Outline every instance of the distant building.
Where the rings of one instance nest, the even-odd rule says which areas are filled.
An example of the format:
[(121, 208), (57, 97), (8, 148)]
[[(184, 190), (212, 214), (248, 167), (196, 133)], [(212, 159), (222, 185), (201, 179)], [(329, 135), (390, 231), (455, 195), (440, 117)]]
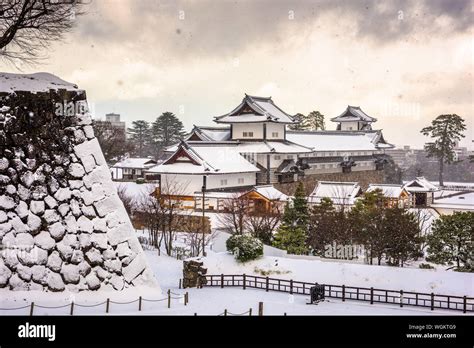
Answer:
[(422, 207), (427, 206), (432, 204), (434, 200), (434, 193), (440, 189), (438, 187), (427, 180), (423, 177), (417, 177), (413, 180), (408, 182), (404, 185), (404, 189), (412, 195), (412, 206), (417, 207)]
[(343, 113), (338, 116), (330, 119), (334, 122), (338, 122), (337, 130), (348, 131), (365, 131), (372, 130), (371, 124), (377, 121), (377, 119), (370, 116), (363, 112), (359, 106), (351, 106), (349, 105)]
[(404, 189), (403, 185), (389, 184), (370, 184), (366, 192), (372, 192), (376, 190), (380, 190), (384, 196), (385, 200), (385, 205), (389, 207), (409, 208), (411, 205), (411, 195)]
[(418, 150), (411, 149), (410, 146), (406, 145), (403, 148), (389, 149), (386, 150), (386, 154), (392, 157), (393, 160), (399, 167), (403, 169), (407, 169), (408, 168), (416, 163), (416, 156), (415, 151), (417, 151)]
[(121, 117), (120, 114), (113, 113), (109, 113), (105, 115), (105, 120), (95, 120), (96, 125), (97, 124), (102, 123), (109, 123), (115, 128), (119, 129), (124, 132), (122, 133), (126, 135), (126, 123), (120, 120)]
[(144, 179), (146, 170), (158, 164), (158, 162), (153, 159), (147, 158), (126, 158), (112, 166), (111, 169), (112, 178), (115, 180), (129, 180)]

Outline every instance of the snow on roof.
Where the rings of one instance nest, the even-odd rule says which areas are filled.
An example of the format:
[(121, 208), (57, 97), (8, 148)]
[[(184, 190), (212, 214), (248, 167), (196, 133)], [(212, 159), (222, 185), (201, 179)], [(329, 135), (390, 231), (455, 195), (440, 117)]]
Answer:
[(310, 195), (309, 199), (311, 203), (320, 203), (322, 198), (330, 198), (334, 204), (347, 204), (351, 205), (355, 203), (355, 199), (360, 192), (361, 192), (361, 188), (357, 182), (339, 182), (319, 181), (317, 185), (313, 191)]
[(305, 131), (287, 131), (287, 139), (297, 144), (312, 148), (316, 151), (373, 151), (377, 150), (377, 146), (372, 142), (372, 138), (367, 136), (363, 133), (358, 133), (339, 131), (315, 131), (311, 132)]
[[(233, 110), (229, 113), (221, 116), (215, 117), (215, 122), (220, 123), (238, 123), (265, 122), (288, 123), (295, 123), (292, 117), (277, 106), (270, 97), (263, 97), (251, 96), (246, 94), (241, 103)], [(240, 111), (246, 107), (247, 107), (254, 112), (250, 112), (246, 108), (246, 112), (241, 113)]]
[(114, 182), (118, 190), (123, 190), (125, 195), (131, 198), (135, 201), (139, 201), (139, 200), (155, 191), (158, 185), (153, 183), (148, 183), (138, 184), (134, 182)]
[(439, 198), (434, 201), (431, 205), (431, 207), (436, 208), (445, 208), (459, 210), (474, 211), (474, 192), (468, 192), (466, 193), (462, 193), (443, 198)]
[(260, 194), (270, 200), (274, 200), (287, 201), (289, 200), (289, 196), (278, 190), (272, 185), (262, 185), (260, 186), (255, 186), (253, 190), (250, 190), (256, 192)]
[(337, 122), (352, 121), (358, 121), (373, 122), (377, 121), (377, 119), (370, 116), (363, 112), (359, 106), (352, 106), (348, 105), (344, 112), (339, 115), (339, 116), (332, 118), (331, 117), (331, 121)]
[(157, 161), (154, 160), (149, 158), (127, 158), (113, 165), (113, 168), (136, 168), (145, 169), (157, 164)]
[(179, 160), (173, 163), (167, 164), (166, 160), (163, 164), (150, 168), (147, 172), (158, 173), (172, 173), (195, 174), (214, 174), (233, 173), (260, 172), (258, 168), (246, 160), (240, 153), (236, 145), (220, 144), (197, 144), (192, 146), (185, 142), (179, 146), (175, 154), (182, 149), (198, 164), (195, 164), (189, 161)]
[(366, 192), (371, 192), (377, 190), (377, 189), (382, 191), (382, 192), (385, 197), (394, 198), (399, 198), (403, 191), (404, 190), (403, 185), (387, 184), (370, 184)]
[(238, 148), (241, 153), (308, 153), (312, 152), (312, 149), (289, 141), (269, 141), (249, 142), (245, 141), (238, 144)]
[(195, 126), (190, 134), (185, 140), (190, 139), (195, 133), (202, 141), (225, 141), (230, 140), (230, 127), (207, 127)]
[(65, 81), (52, 74), (48, 73), (20, 74), (6, 73), (0, 72), (0, 92), (12, 93), (18, 91), (41, 92), (46, 92), (52, 89), (54, 90), (65, 89), (71, 91), (80, 91), (76, 85)]
[(437, 191), (440, 189), (438, 187), (434, 185), (423, 177), (416, 177), (414, 180), (410, 181), (404, 185), (404, 188), (409, 192), (425, 192), (429, 191), (432, 192)]

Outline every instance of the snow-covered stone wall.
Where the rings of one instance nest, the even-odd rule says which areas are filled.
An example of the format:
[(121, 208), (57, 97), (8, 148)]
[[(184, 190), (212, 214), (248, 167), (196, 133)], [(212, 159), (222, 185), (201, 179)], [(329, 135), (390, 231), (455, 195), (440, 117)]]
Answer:
[(1, 249), (0, 266), (0, 288), (19, 290), (71, 291), (113, 289), (117, 290), (140, 285), (157, 286), (125, 209), (119, 198), (98, 142), (94, 135), (90, 116), (83, 106), (86, 100), (85, 92), (49, 74), (29, 75), (0, 74), (0, 245)]

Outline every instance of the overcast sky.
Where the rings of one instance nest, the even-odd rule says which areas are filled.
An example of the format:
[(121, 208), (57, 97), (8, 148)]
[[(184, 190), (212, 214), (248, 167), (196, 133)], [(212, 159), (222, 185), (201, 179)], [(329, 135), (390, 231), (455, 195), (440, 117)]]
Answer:
[[(379, 119), (374, 128), (382, 128), (387, 140), (398, 146), (406, 144), (421, 147), (425, 139), (418, 132), (440, 113), (456, 113), (465, 119), (469, 126), (463, 145), (474, 148), (473, 81), (474, 50), (473, 29), (474, 4), (471, 0), (387, 1), (294, 1), (272, 0), (226, 1), (95, 0), (88, 7), (88, 13), (77, 20), (77, 26), (71, 34), (48, 50), (48, 58), (35, 67), (22, 67), (23, 72), (48, 71), (85, 89), (95, 117), (100, 118), (107, 112), (119, 112), (127, 123), (139, 119), (152, 121), (164, 111), (172, 111), (180, 117), (188, 130), (193, 125), (213, 125), (212, 117), (228, 112), (240, 102), (245, 93), (273, 97), (274, 102), (290, 114), (318, 110), (326, 116), (328, 129), (336, 128), (328, 119), (341, 113), (348, 104), (359, 106), (368, 114)], [(17, 71), (14, 67), (2, 64), (1, 71)]]

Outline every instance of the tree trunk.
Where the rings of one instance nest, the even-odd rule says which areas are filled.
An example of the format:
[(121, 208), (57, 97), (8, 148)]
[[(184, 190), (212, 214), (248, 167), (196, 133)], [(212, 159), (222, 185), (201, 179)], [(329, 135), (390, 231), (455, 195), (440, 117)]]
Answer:
[(439, 186), (444, 186), (443, 176), (444, 168), (444, 157), (441, 157), (439, 161)]

